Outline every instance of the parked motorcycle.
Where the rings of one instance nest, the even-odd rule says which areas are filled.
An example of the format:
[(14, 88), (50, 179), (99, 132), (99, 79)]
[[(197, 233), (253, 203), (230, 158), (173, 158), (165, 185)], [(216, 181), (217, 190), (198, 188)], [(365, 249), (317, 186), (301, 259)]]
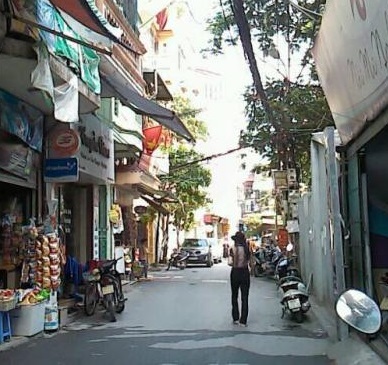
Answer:
[(126, 299), (123, 293), (120, 273), (116, 269), (116, 264), (121, 258), (117, 259), (102, 261), (97, 263), (97, 267), (93, 268), (83, 276), (86, 281), (86, 283), (84, 302), (84, 308), (86, 315), (90, 316), (94, 314), (97, 304), (100, 303), (104, 306), (111, 322), (115, 322), (116, 320), (115, 312), (120, 314), (125, 308), (125, 303)]
[(189, 253), (185, 252), (181, 252), (176, 249), (174, 249), (172, 253), (168, 262), (168, 265), (166, 269), (168, 271), (171, 267), (175, 267), (180, 269), (182, 270), (186, 268), (189, 255)]
[(282, 319), (287, 312), (291, 314), (291, 317), (299, 323), (303, 322), (304, 317), (305, 313), (307, 313), (311, 306), (309, 299), (309, 295), (306, 287), (301, 278), (297, 276), (285, 276), (278, 281), (278, 286), (281, 290), (282, 294), (282, 298), (280, 302), (282, 306)]
[(276, 246), (268, 246), (264, 248), (260, 247), (254, 254), (254, 263), (253, 272), (255, 277), (263, 276), (272, 277), (275, 275), (276, 269), (278, 262), (283, 255), (279, 248)]
[(336, 301), (335, 308), (337, 314), (344, 322), (358, 331), (370, 335), (374, 335), (380, 330), (382, 322), (382, 317), (380, 309), (376, 302), (374, 302), (371, 298), (361, 291), (354, 289), (349, 289), (342, 293)]
[(296, 256), (294, 255), (290, 257), (283, 255), (278, 261), (275, 271), (275, 276), (277, 280), (279, 280), (287, 276), (294, 276), (299, 277), (300, 275), (299, 271), (295, 265), (295, 262)]

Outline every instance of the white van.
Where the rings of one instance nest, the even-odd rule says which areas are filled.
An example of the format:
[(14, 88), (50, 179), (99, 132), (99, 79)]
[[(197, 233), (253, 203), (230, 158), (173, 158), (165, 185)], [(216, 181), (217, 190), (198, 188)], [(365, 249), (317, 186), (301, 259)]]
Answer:
[(220, 239), (212, 238), (208, 238), (209, 242), (211, 245), (212, 255), (213, 261), (215, 264), (221, 262), (222, 262), (223, 254), (223, 247), (222, 240)]

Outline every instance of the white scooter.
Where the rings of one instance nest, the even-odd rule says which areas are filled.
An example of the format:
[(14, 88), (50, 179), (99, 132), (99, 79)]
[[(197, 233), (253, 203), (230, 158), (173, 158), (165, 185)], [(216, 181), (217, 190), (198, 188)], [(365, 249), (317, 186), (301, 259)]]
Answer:
[(309, 299), (308, 291), (306, 287), (301, 278), (294, 276), (287, 276), (280, 279), (278, 283), (278, 287), (281, 288), (282, 294), (281, 305), (282, 303), (282, 319), (287, 312), (291, 314), (291, 317), (299, 323), (303, 322), (304, 317), (305, 313), (307, 313), (311, 306)]

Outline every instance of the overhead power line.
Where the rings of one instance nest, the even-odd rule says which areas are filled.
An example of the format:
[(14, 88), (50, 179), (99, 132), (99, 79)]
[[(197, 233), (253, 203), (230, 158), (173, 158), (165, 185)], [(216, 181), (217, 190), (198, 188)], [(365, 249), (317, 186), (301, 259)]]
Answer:
[(182, 168), (206, 161), (208, 161), (215, 158), (224, 156), (240, 150), (243, 149), (247, 148), (251, 148), (251, 146), (239, 146), (239, 147), (228, 150), (224, 152), (214, 154), (195, 160), (179, 165), (170, 168), (170, 172), (181, 169)]

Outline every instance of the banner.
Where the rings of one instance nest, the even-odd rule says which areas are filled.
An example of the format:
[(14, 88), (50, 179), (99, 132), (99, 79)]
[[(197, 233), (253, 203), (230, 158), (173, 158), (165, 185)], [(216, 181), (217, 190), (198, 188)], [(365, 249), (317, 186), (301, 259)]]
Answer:
[(42, 152), (43, 128), (43, 115), (41, 112), (25, 103), (7, 92), (0, 90), (0, 128), (9, 133), (19, 138), (20, 139), (33, 149), (39, 152)]
[(20, 177), (26, 179), (30, 176), (33, 166), (33, 151), (27, 147), (21, 144), (13, 143), (9, 143), (1, 140), (0, 147), (0, 168), (10, 173)]
[(146, 153), (150, 155), (159, 147), (162, 130), (162, 126), (160, 125), (148, 128), (143, 129), (144, 140), (143, 141), (143, 148)]

